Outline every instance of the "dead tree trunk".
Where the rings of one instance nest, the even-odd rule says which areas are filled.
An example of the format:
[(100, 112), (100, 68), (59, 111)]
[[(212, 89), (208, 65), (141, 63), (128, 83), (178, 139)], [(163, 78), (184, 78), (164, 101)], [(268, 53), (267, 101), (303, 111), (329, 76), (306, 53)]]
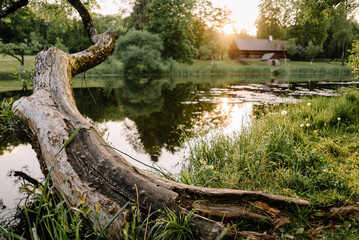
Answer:
[[(85, 51), (70, 55), (53, 47), (42, 51), (36, 56), (36, 64), (33, 95), (27, 97), (23, 97), (15, 103), (17, 113), (21, 118), (26, 119), (33, 147), (37, 152), (42, 169), (45, 173), (53, 163), (54, 165), (51, 177), (53, 185), (63, 196), (70, 206), (75, 206), (79, 205), (80, 194), (86, 194), (86, 204), (90, 207), (97, 203), (101, 206), (98, 215), (104, 226), (119, 210), (128, 201), (139, 202), (141, 209), (153, 211), (168, 208), (177, 212), (186, 212), (196, 208), (196, 212), (192, 219), (192, 228), (196, 236), (200, 239), (214, 239), (226, 228), (220, 220), (247, 219), (257, 219), (269, 221), (276, 227), (290, 223), (286, 210), (288, 206), (303, 206), (310, 205), (307, 201), (266, 194), (259, 192), (253, 192), (223, 189), (212, 189), (190, 186), (162, 179), (138, 169), (131, 165), (121, 156), (108, 146), (92, 124), (80, 114), (76, 107), (71, 85), (71, 78), (75, 75), (99, 64), (113, 51), (115, 32), (112, 28), (102, 35), (98, 35), (92, 25), (87, 25), (89, 34), (94, 44)], [(126, 222), (126, 210), (111, 226), (107, 236), (111, 239), (119, 239), (122, 225)], [(237, 236), (252, 237), (252, 239), (272, 239), (270, 235), (250, 232), (236, 232)], [(58, 151), (78, 127), (82, 128), (67, 147), (56, 157)], [(203, 217), (201, 213), (205, 213), (218, 221)], [(228, 232), (229, 236), (234, 233)], [(69, 2), (78, 2), (73, 0)]]

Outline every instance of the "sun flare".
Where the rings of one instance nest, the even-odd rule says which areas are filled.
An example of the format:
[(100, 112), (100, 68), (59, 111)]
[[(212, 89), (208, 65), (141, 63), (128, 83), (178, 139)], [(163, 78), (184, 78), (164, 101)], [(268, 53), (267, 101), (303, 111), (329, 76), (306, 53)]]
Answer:
[(227, 34), (233, 34), (234, 32), (234, 25), (232, 24), (228, 24), (226, 25), (222, 28), (222, 31)]

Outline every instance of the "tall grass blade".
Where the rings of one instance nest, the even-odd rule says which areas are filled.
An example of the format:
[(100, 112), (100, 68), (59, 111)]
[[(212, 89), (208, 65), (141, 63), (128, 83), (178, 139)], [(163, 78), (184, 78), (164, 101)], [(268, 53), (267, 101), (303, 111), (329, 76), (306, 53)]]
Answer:
[(220, 235), (217, 236), (215, 240), (222, 240), (226, 235), (228, 231), (227, 227), (226, 229), (223, 230)]
[(82, 127), (82, 125), (78, 127), (70, 137), (61, 148), (56, 155), (57, 156), (61, 153), (64, 148), (68, 145), (77, 134)]
[[(0, 227), (0, 234), (4, 234), (5, 235), (9, 237), (11, 238), (9, 239), (27, 240), (21, 236), (11, 232), (9, 232), (1, 226)], [(1, 235), (0, 236), (1, 238)]]
[[(50, 179), (51, 174), (54, 164), (55, 161), (53, 161), (46, 178), (45, 182), (41, 195), (39, 205), (39, 207), (36, 214), (35, 228), (37, 227), (39, 222), (40, 214), (42, 207), (41, 207), (44, 201), (44, 198), (46, 198), (46, 193)], [(71, 135), (69, 138), (61, 148), (56, 155), (56, 157), (61, 153), (64, 148), (68, 145), (77, 134), (80, 129), (81, 129), (82, 125), (76, 129)]]
[(37, 234), (35, 226), (34, 228), (31, 228), (31, 229), (33, 236), (33, 240), (40, 240), (40, 239)]
[(129, 200), (120, 210), (111, 220), (110, 222), (106, 224), (106, 225), (99, 234), (96, 238), (95, 240), (100, 240), (110, 226), (116, 219), (125, 209), (129, 204), (130, 202)]

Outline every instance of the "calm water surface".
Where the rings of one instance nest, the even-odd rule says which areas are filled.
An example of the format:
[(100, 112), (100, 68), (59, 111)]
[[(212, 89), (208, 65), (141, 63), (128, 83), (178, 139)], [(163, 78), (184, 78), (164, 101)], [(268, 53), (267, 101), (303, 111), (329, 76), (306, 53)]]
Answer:
[[(178, 172), (185, 150), (181, 146), (181, 136), (185, 133), (189, 133), (207, 128), (211, 128), (229, 132), (238, 130), (245, 124), (250, 124), (253, 105), (268, 103), (294, 103), (301, 97), (314, 95), (331, 96), (337, 94), (338, 88), (346, 87), (358, 84), (347, 78), (345, 82), (340, 79), (320, 80), (299, 79), (297, 83), (288, 83), (284, 81), (260, 79), (256, 80), (251, 79), (251, 85), (242, 79), (219, 77), (209, 77), (198, 79), (126, 79), (114, 78), (90, 79), (86, 82), (75, 80), (74, 85), (74, 91), (77, 104), (81, 113), (92, 120), (109, 144), (132, 157), (125, 158), (139, 168), (148, 169), (138, 161), (149, 165), (156, 164), (174, 173)], [(18, 188), (21, 183), (14, 178), (9, 176), (13, 170), (25, 172), (37, 179), (41, 179), (42, 175), (34, 152), (28, 144), (22, 142), (7, 134), (0, 137), (0, 198), (8, 209), (14, 207), (20, 197)], [(24, 94), (18, 91), (4, 91), (0, 90), (0, 98)]]

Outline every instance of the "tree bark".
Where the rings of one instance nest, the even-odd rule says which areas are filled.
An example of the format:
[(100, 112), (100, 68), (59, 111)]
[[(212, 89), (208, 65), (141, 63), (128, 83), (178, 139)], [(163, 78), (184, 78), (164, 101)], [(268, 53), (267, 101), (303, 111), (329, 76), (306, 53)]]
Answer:
[[(36, 57), (35, 76), (33, 85), (34, 89), (32, 96), (22, 98), (14, 103), (18, 116), (26, 120), (29, 135), (32, 144), (37, 153), (42, 171), (46, 174), (51, 166), (53, 166), (51, 177), (52, 182), (57, 191), (61, 193), (68, 204), (75, 207), (80, 205), (81, 196), (86, 195), (86, 204), (89, 208), (99, 202), (100, 206), (98, 217), (103, 226), (110, 221), (126, 202), (131, 201), (138, 204), (143, 211), (152, 211), (170, 209), (175, 212), (184, 213), (195, 210), (192, 220), (192, 230), (198, 239), (215, 239), (225, 228), (224, 222), (238, 219), (263, 220), (272, 223), (274, 227), (279, 227), (290, 223), (288, 216), (289, 209), (295, 209), (299, 206), (310, 206), (310, 202), (257, 192), (223, 189), (200, 188), (166, 180), (150, 174), (134, 167), (105, 142), (92, 124), (80, 114), (76, 106), (71, 85), (72, 77), (103, 62), (113, 50), (115, 38), (115, 30), (111, 28), (101, 36), (84, 21), (85, 27), (89, 26), (88, 33), (94, 44), (84, 51), (71, 55), (53, 47), (41, 51)], [(121, 239), (121, 230), (127, 220), (129, 210), (125, 210), (111, 226), (106, 235), (111, 239)], [(230, 238), (243, 237), (254, 239), (274, 239), (271, 235), (247, 231), (240, 232), (228, 231), (226, 236)], [(80, 129), (69, 145), (57, 156), (58, 152), (74, 131)], [(79, 1), (70, 0), (71, 3)]]
[[(26, 119), (33, 145), (38, 155), (43, 170), (45, 173), (54, 162), (54, 166), (51, 178), (54, 186), (63, 196), (70, 206), (77, 206), (80, 202), (80, 194), (86, 194), (87, 207), (100, 203), (99, 219), (105, 225), (127, 201), (139, 202), (141, 209), (146, 211), (150, 208), (154, 211), (168, 208), (174, 211), (183, 213), (196, 209), (196, 213), (192, 219), (194, 234), (201, 239), (214, 239), (226, 228), (220, 220), (249, 219), (255, 219), (268, 221), (277, 227), (290, 223), (286, 210), (291, 206), (305, 206), (310, 205), (307, 201), (266, 194), (259, 192), (240, 191), (236, 190), (200, 188), (162, 179), (134, 167), (107, 145), (93, 125), (85, 118), (77, 110), (71, 86), (71, 78), (78, 73), (86, 70), (102, 62), (111, 52), (114, 44), (114, 30), (110, 29), (105, 33), (97, 37), (97, 43), (83, 52), (70, 55), (53, 47), (40, 52), (36, 58), (36, 69), (34, 83), (34, 93), (29, 97), (23, 97), (15, 103), (17, 113), (21, 118)], [(111, 226), (108, 236), (112, 239), (120, 239), (121, 227), (125, 224), (128, 211), (125, 211)], [(79, 132), (65, 150), (56, 157), (58, 151), (79, 126)], [(252, 236), (252, 239), (264, 239), (266, 235), (248, 232), (237, 232), (236, 236)], [(204, 217), (210, 215), (212, 219)]]
[(20, 8), (27, 5), (28, 4), (28, 0), (9, 1), (4, 0), (0, 0), (1, 5), (0, 10), (0, 19), (5, 17), (10, 14), (16, 11)]

